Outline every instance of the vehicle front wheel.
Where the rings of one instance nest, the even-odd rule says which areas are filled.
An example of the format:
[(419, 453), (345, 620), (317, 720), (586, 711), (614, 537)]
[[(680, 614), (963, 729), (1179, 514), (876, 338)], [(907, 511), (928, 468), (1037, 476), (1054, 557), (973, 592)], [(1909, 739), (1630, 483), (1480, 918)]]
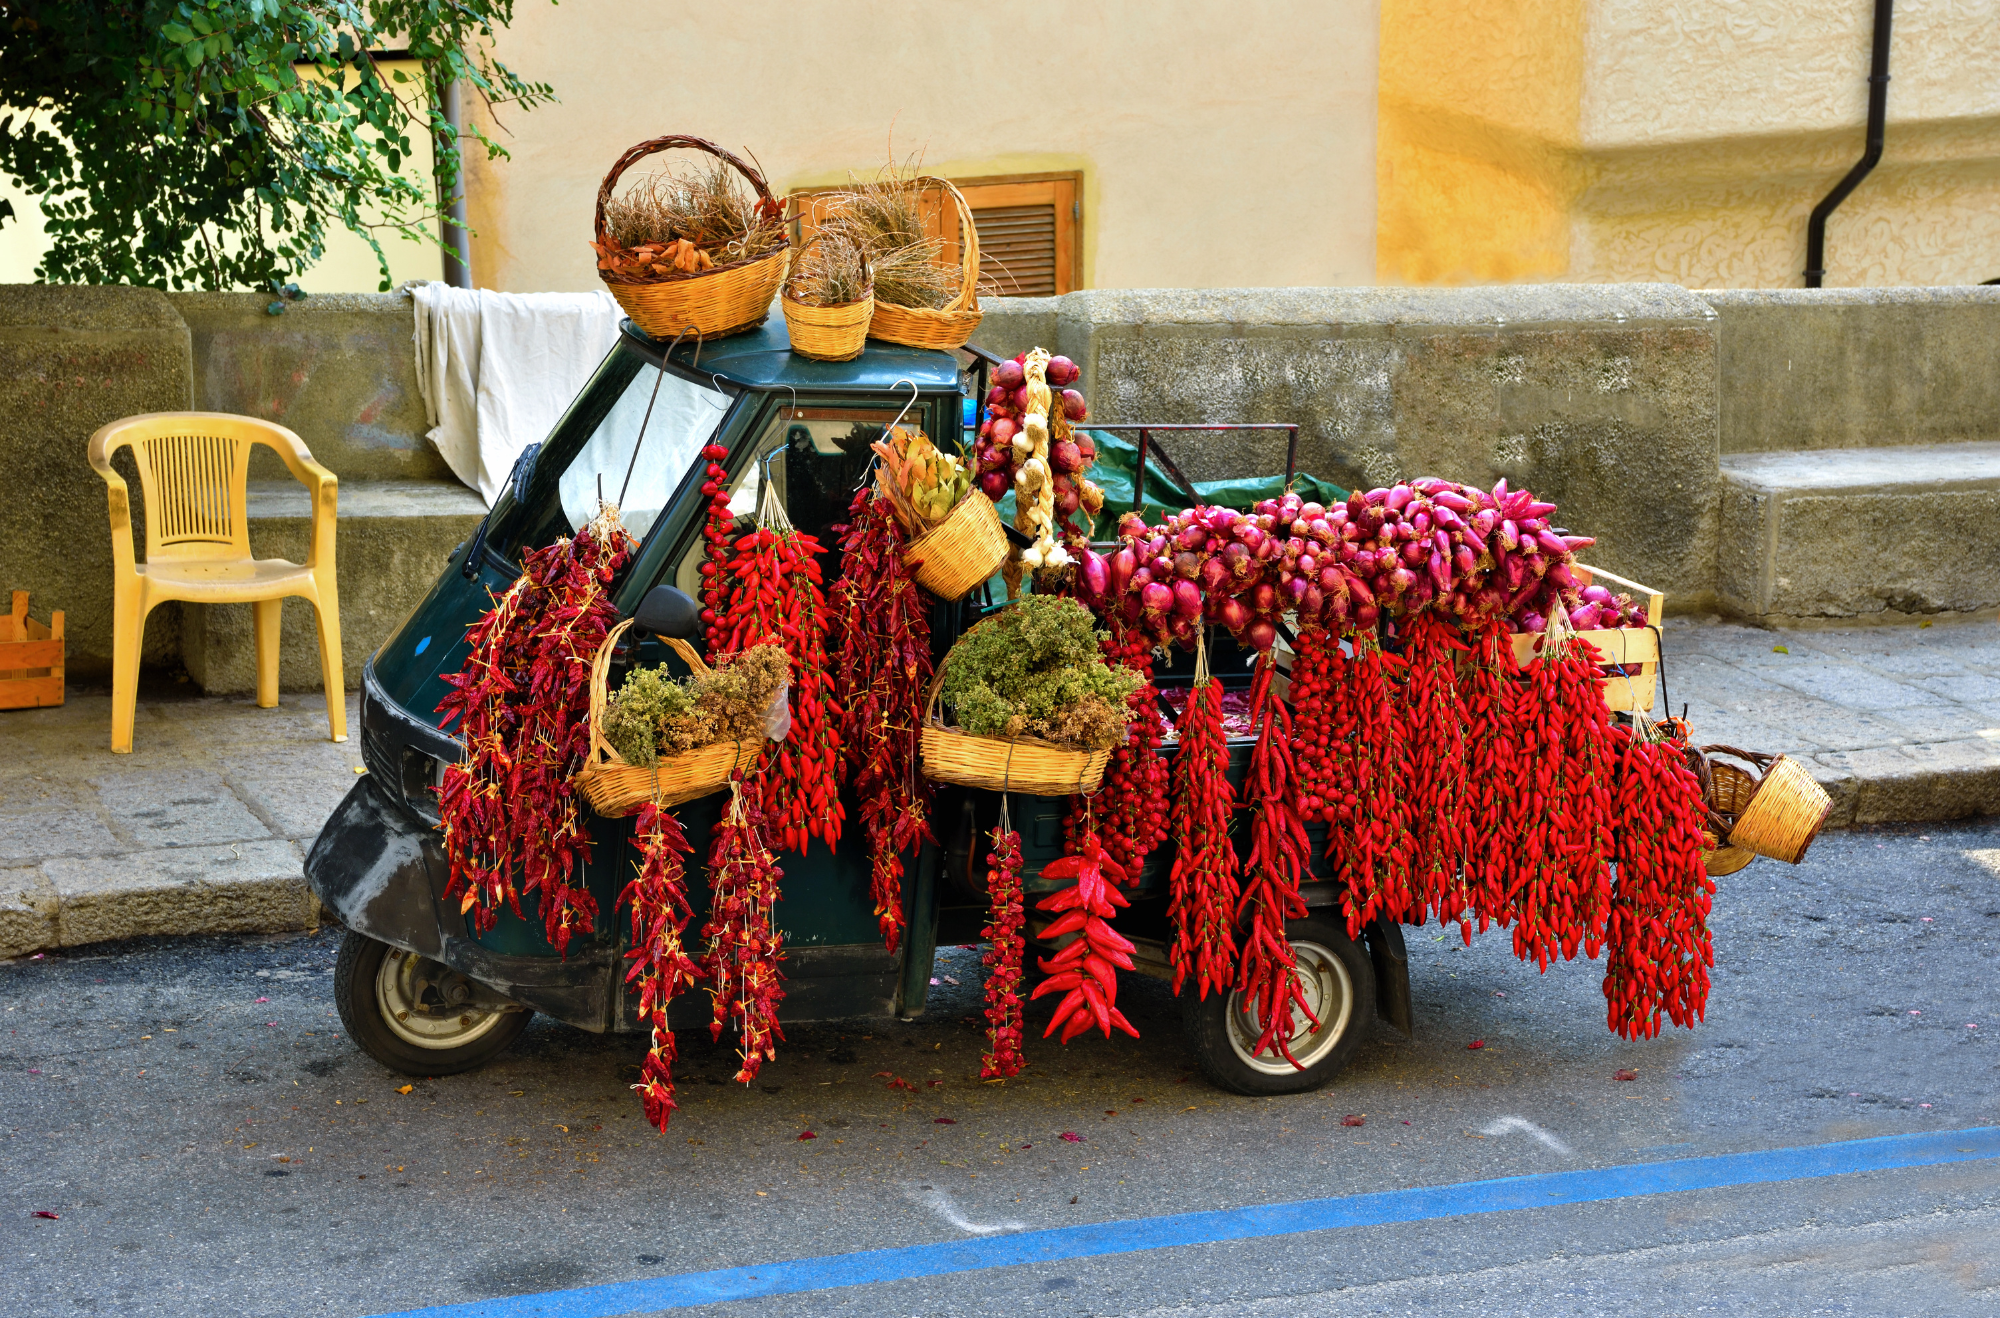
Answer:
[(1298, 1066), (1274, 1051), (1252, 1054), (1260, 1034), (1252, 1001), (1240, 992), (1215, 993), (1198, 1000), (1191, 984), (1181, 995), (1186, 1037), (1203, 1073), (1217, 1086), (1235, 1093), (1258, 1096), (1304, 1092), (1326, 1085), (1341, 1070), (1372, 1026), (1375, 1015), (1375, 985), (1371, 959), (1337, 924), (1311, 917), (1287, 922), (1287, 936), (1293, 950), (1306, 1008), (1311, 1016), (1295, 1007), (1288, 1047)]
[(414, 1076), (437, 1076), (475, 1069), (512, 1044), (527, 1026), (532, 1013), (524, 1008), (499, 1005), (465, 976), (433, 960), (388, 945), (349, 930), (338, 953), (335, 975), (335, 1003), (341, 1020), (351, 1038), (372, 1057), (395, 1071)]

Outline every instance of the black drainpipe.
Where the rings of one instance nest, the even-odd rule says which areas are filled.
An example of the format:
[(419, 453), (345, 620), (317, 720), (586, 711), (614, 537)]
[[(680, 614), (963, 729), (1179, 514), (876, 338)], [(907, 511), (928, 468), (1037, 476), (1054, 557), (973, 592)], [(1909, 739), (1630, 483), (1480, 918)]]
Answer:
[(1824, 272), (1825, 229), (1829, 216), (1855, 189), (1878, 163), (1883, 153), (1890, 54), (1890, 38), (1893, 0), (1876, 0), (1872, 47), (1866, 146), (1863, 156), (1841, 181), (1811, 211), (1808, 227), (1805, 287), (1821, 288)]

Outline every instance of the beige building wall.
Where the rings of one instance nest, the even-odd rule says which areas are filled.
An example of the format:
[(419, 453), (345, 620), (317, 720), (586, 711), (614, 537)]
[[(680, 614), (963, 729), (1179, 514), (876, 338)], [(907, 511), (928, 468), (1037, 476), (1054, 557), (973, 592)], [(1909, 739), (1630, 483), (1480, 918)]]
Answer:
[[(1664, 280), (1696, 287), (1795, 287), (1801, 285), (1808, 212), (1862, 153), (1873, 0), (1528, 0), (1502, 7), (1476, 0), (1382, 0), (1378, 273), (1383, 282), (1474, 282), (1497, 279)], [(2000, 276), (2000, 0), (1900, 0), (1894, 17), (1885, 159), (1829, 222), (1826, 285), (1971, 284)]]
[(515, 291), (599, 288), (588, 246), (594, 197), (605, 171), (627, 146), (668, 132), (704, 136), (733, 151), (753, 150), (778, 190), (823, 185), (921, 151), (929, 171), (955, 178), (1066, 170), (1082, 171), (1083, 278), (1087, 287), (1340, 285), (1372, 283), (1375, 270), (1375, 0), (1102, 0), (1098, 3), (898, 6), (852, 0), (745, 0), (723, 9), (623, 0), (566, 0), (559, 8), (528, 0), (496, 42), (498, 54), (526, 77), (553, 83), (562, 103), (488, 118), (513, 159), (476, 167), (471, 194), (474, 278), (483, 286)]

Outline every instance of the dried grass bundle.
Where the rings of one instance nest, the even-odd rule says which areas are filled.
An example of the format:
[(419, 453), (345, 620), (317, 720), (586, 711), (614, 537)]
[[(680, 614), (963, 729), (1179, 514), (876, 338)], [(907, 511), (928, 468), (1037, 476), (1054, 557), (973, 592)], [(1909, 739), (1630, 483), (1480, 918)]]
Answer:
[(872, 271), (877, 300), (902, 306), (942, 309), (958, 294), (960, 270), (944, 261), (945, 242), (925, 232), (920, 204), (922, 190), (915, 181), (921, 176), (921, 162), (914, 158), (906, 164), (885, 166), (872, 180), (862, 181), (850, 175), (850, 189), (833, 200), (822, 227), (845, 235), (865, 253)]
[(801, 304), (817, 307), (846, 306), (860, 301), (870, 293), (870, 271), (861, 246), (846, 231), (822, 229), (795, 255), (785, 287), (786, 294)]
[(759, 205), (759, 198), (742, 184), (739, 173), (724, 159), (708, 158), (684, 171), (662, 170), (646, 177), (620, 196), (612, 197), (605, 205), (607, 234), (618, 247), (630, 250), (650, 245), (665, 246), (684, 240), (707, 253), (715, 266), (728, 266), (765, 256), (785, 244), (786, 232), (780, 216)]

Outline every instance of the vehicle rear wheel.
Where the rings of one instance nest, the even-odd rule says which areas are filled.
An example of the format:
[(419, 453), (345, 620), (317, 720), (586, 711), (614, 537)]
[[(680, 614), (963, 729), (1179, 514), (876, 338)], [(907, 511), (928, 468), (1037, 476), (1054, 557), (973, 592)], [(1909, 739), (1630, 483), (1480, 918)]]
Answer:
[(1286, 1042), (1299, 1067), (1275, 1052), (1252, 1054), (1260, 1034), (1251, 1002), (1240, 992), (1213, 993), (1198, 1001), (1191, 985), (1181, 995), (1186, 1036), (1203, 1073), (1217, 1086), (1235, 1093), (1263, 1096), (1304, 1092), (1327, 1085), (1348, 1061), (1375, 1018), (1375, 988), (1372, 964), (1367, 954), (1335, 923), (1311, 917), (1288, 922), (1287, 929), (1310, 1018), (1295, 1008), (1292, 1037)]
[(527, 1026), (532, 1012), (480, 1001), (480, 991), (467, 977), (433, 960), (388, 945), (349, 930), (336, 957), (335, 1004), (348, 1034), (373, 1058), (396, 1071), (411, 1075), (435, 1076), (475, 1069), (512, 1044)]

